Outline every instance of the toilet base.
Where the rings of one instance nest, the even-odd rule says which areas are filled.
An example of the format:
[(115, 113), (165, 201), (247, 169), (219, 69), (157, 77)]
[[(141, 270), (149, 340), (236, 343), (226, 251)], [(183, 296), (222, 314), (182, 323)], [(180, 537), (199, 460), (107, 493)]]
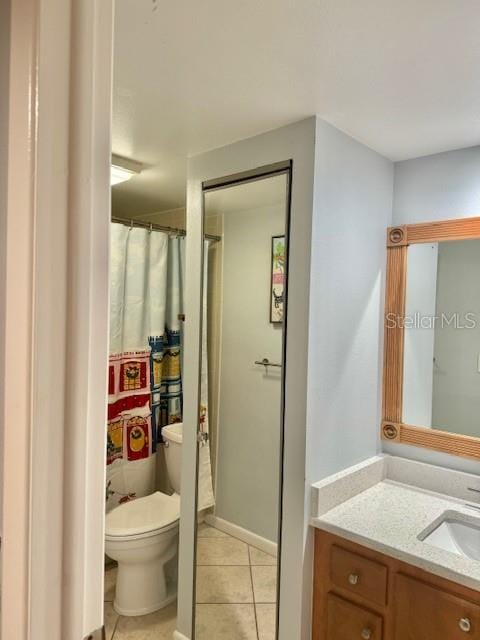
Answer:
[(106, 550), (109, 555), (118, 562), (118, 569), (113, 607), (116, 612), (124, 616), (142, 616), (161, 609), (176, 599), (177, 569), (178, 525), (148, 537), (117, 540), (107, 539)]
[(177, 599), (177, 584), (172, 582), (167, 582), (167, 596), (161, 601), (146, 608), (142, 609), (129, 610), (117, 605), (116, 601), (114, 599), (113, 606), (114, 610), (121, 616), (129, 617), (146, 615), (162, 609), (166, 607)]

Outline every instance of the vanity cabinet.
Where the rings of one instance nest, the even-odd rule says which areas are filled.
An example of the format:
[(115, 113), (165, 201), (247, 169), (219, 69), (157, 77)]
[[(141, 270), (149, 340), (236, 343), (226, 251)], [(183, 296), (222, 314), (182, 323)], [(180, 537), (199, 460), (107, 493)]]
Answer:
[(362, 607), (358, 606), (331, 593), (327, 595), (327, 627), (326, 638), (333, 640), (350, 640), (354, 638), (365, 638), (365, 640), (376, 638), (382, 638), (382, 633), (383, 621), (382, 617)]
[(469, 637), (474, 638), (480, 638), (480, 599), (477, 595), (477, 604), (443, 589), (437, 588), (402, 574), (397, 574), (395, 582), (394, 601), (395, 609), (395, 617), (394, 638), (401, 640), (423, 638), (457, 640), (465, 640)]
[(480, 593), (407, 564), (320, 530), (315, 530), (315, 556), (313, 622), (312, 640), (466, 640), (471, 639), (480, 640)]

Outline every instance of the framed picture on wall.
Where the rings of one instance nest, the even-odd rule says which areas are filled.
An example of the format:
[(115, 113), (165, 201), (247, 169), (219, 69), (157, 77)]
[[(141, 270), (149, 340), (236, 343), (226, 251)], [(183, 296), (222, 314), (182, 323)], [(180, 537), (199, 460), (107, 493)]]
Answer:
[(285, 235), (272, 237), (271, 273), (271, 289), (270, 312), (270, 323), (282, 323), (284, 318), (284, 297), (285, 275)]

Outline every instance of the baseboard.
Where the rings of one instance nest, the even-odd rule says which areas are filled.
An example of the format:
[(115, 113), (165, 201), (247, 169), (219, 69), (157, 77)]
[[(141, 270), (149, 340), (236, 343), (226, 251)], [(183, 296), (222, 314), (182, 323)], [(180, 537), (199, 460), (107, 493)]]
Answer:
[(173, 640), (189, 640), (189, 638), (178, 631), (176, 629), (173, 634)]
[(216, 516), (208, 513), (205, 517), (205, 522), (209, 525), (232, 536), (273, 556), (277, 557), (277, 545), (269, 540), (241, 527)]

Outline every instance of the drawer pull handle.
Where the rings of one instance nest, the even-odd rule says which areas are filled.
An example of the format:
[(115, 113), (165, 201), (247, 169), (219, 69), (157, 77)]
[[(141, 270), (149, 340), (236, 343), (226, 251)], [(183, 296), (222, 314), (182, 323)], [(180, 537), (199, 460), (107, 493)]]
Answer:
[(367, 628), (364, 628), (362, 631), (361, 636), (363, 640), (369, 640), (371, 639), (373, 634), (372, 633), (371, 629)]
[(349, 574), (348, 579), (349, 584), (354, 586), (358, 584), (359, 578), (358, 574), (351, 573), (353, 574)]
[(464, 632), (469, 633), (471, 630), (471, 622), (469, 618), (465, 617), (464, 617), (459, 620), (459, 628)]

